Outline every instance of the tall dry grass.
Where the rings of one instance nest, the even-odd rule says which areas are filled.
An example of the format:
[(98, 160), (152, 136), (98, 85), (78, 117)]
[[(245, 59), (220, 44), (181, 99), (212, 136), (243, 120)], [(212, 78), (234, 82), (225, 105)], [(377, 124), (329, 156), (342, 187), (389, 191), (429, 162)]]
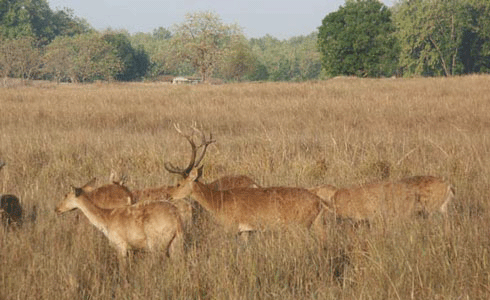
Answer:
[[(487, 299), (490, 292), (490, 226), (488, 201), (490, 194), (490, 76), (468, 76), (451, 78), (413, 79), (334, 79), (320, 82), (179, 86), (151, 84), (31, 85), (0, 88), (0, 158), (9, 163), (0, 173), (0, 192), (19, 195), (28, 216), (36, 209), (38, 215), (17, 231), (0, 231), (0, 299), (189, 299), (258, 299), (271, 298), (294, 299)], [(127, 174), (131, 189), (171, 184), (177, 180), (164, 170), (163, 162), (186, 163), (189, 153), (189, 146), (174, 130), (172, 124), (190, 125), (194, 122), (215, 136), (217, 143), (209, 147), (205, 160), (204, 181), (211, 181), (225, 174), (244, 174), (252, 176), (262, 185), (311, 186), (328, 183), (341, 186), (367, 182), (380, 176), (374, 166), (381, 161), (391, 165), (391, 178), (422, 174), (440, 175), (449, 179), (456, 188), (457, 198), (446, 225), (440, 218), (416, 219), (387, 228), (361, 228), (353, 235), (347, 235), (333, 223), (326, 226), (327, 240), (323, 246), (309, 232), (257, 233), (247, 244), (224, 232), (207, 216), (189, 232), (186, 253), (180, 262), (170, 262), (160, 255), (135, 252), (128, 275), (119, 273), (115, 251), (104, 236), (94, 228), (74, 219), (72, 214), (56, 216), (53, 209), (72, 184), (80, 186), (96, 175), (102, 184), (107, 181), (111, 170)]]

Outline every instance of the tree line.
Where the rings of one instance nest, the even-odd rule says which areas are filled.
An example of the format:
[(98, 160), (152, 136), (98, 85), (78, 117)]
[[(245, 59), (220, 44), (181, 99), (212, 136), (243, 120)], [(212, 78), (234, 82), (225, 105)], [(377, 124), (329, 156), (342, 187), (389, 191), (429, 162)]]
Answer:
[(259, 38), (246, 38), (238, 24), (225, 24), (216, 13), (204, 11), (186, 14), (184, 21), (169, 28), (159, 27), (148, 33), (130, 34), (126, 31), (108, 29), (97, 32), (84, 19), (77, 17), (68, 9), (52, 11), (47, 0), (0, 0), (0, 76), (30, 79), (44, 79), (65, 82), (90, 82), (96, 80), (118, 80), (122, 81), (162, 79), (178, 76), (197, 76), (204, 80), (218, 79), (227, 81), (301, 81), (342, 75), (366, 77), (399, 76), (447, 76), (472, 73), (488, 73), (490, 69), (490, 3), (485, 0), (400, 0), (390, 9), (377, 0), (346, 0), (345, 4), (321, 20), (318, 30), (308, 35), (279, 40), (269, 35)]

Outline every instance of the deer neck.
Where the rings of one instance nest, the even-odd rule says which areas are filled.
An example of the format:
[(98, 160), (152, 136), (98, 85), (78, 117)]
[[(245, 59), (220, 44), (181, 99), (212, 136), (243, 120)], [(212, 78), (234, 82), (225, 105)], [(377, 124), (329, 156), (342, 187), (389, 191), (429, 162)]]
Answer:
[(82, 195), (77, 200), (77, 206), (84, 214), (94, 226), (100, 230), (107, 236), (108, 232), (107, 228), (108, 222), (108, 217), (113, 210), (100, 208), (90, 201), (87, 197)]
[(222, 197), (223, 192), (215, 191), (209, 186), (196, 180), (193, 184), (192, 192), (191, 196), (205, 208), (209, 211), (214, 212), (218, 212), (221, 206), (221, 201), (219, 201)]

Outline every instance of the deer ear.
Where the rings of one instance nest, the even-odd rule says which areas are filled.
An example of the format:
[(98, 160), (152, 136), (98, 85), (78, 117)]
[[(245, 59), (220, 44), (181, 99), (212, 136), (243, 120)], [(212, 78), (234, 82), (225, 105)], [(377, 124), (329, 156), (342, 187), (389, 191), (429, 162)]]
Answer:
[(197, 180), (201, 177), (203, 172), (203, 166), (204, 168), (203, 164), (202, 166), (198, 168), (198, 175), (196, 179)]
[(93, 191), (95, 189), (96, 177), (94, 177), (81, 188), (83, 191), (88, 192)]
[(188, 179), (192, 181), (196, 181), (200, 176), (202, 172), (202, 167), (198, 168), (193, 168), (190, 173), (188, 177)]

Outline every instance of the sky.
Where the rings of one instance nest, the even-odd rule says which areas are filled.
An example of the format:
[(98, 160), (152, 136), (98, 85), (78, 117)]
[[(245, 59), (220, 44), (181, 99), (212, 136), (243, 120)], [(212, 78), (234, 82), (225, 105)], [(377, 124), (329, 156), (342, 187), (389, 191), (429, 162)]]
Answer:
[[(223, 22), (227, 24), (237, 24), (241, 26), (247, 38), (259, 38), (268, 34), (279, 39), (287, 39), (291, 37), (310, 34), (320, 26), (323, 18), (328, 14), (335, 11), (344, 4), (345, 0), (264, 0), (260, 1), (254, 0), (210, 0), (206, 1), (190, 0), (173, 1), (159, 0), (140, 0), (136, 1), (122, 0), (47, 0), (52, 10), (67, 8), (74, 10), (75, 16), (86, 19), (91, 26), (98, 30), (110, 28), (127, 30), (131, 33), (143, 32), (148, 33), (159, 27), (170, 29), (172, 25), (184, 22), (186, 13), (191, 13), (199, 11), (211, 11), (219, 15)], [(383, 0), (384, 5), (391, 6), (395, 0)]]

